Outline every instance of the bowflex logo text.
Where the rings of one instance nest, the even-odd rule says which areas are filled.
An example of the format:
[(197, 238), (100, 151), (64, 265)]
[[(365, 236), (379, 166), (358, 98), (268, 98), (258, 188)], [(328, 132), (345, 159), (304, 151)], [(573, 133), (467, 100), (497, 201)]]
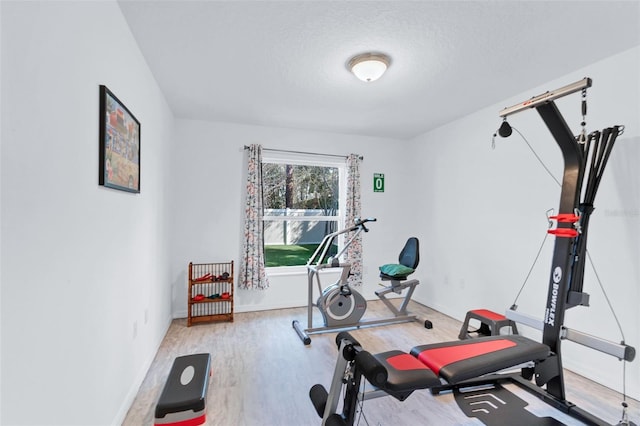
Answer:
[(553, 283), (552, 288), (552, 293), (549, 306), (547, 307), (545, 315), (545, 323), (549, 325), (554, 326), (556, 310), (559, 287), (559, 284), (562, 278), (563, 273), (561, 268), (558, 265), (554, 270), (552, 276)]

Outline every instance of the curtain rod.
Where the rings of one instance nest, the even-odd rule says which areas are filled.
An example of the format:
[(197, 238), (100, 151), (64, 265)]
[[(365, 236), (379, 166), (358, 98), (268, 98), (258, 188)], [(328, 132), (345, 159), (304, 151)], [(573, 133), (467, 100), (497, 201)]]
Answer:
[[(312, 152), (308, 152), (291, 150), (277, 149), (263, 148), (263, 151), (279, 152), (299, 154), (310, 155), (324, 156), (329, 157), (348, 158), (348, 156), (342, 155), (332, 154), (328, 154)], [(244, 146), (245, 150), (249, 149), (249, 146), (245, 145)], [(364, 159), (363, 156), (358, 156), (359, 159), (362, 160)]]

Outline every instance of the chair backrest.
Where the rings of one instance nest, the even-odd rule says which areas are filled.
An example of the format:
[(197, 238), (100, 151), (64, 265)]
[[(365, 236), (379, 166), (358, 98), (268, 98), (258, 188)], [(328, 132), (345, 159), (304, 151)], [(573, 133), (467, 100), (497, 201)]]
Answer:
[(419, 240), (415, 237), (410, 237), (405, 244), (399, 256), (399, 263), (410, 268), (414, 269), (418, 266), (419, 260)]

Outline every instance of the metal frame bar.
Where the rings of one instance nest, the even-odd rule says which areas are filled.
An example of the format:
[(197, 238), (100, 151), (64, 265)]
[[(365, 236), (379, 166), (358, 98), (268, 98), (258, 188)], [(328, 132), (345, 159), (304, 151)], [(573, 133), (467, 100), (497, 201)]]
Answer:
[[(345, 159), (349, 157), (348, 155), (331, 154), (312, 152), (301, 151), (270, 148), (263, 148), (263, 151), (272, 152), (276, 152), (287, 153), (307, 155), (319, 156), (330, 157), (343, 158)], [(244, 150), (248, 150), (250, 148), (248, 145), (244, 145)], [(362, 156), (357, 156), (361, 161), (365, 158)]]
[(356, 323), (350, 324), (330, 326), (325, 326), (305, 329), (306, 334), (319, 334), (327, 332), (342, 331), (350, 330), (368, 327), (391, 324), (409, 322), (415, 322), (419, 321), (418, 317), (413, 315), (405, 316), (392, 317), (384, 319), (374, 320), (360, 321)]
[[(601, 352), (629, 362), (635, 360), (635, 348), (623, 343), (617, 343), (610, 341), (562, 326), (560, 333), (560, 339), (571, 341)], [(541, 331), (544, 327), (544, 322), (532, 316), (508, 309), (505, 314), (507, 318), (516, 322), (533, 328)]]
[(540, 105), (568, 95), (592, 86), (592, 79), (585, 77), (584, 79), (557, 89), (553, 91), (549, 91), (518, 104), (503, 109), (499, 114), (500, 117), (506, 117), (526, 109), (534, 108)]
[(322, 426), (326, 424), (327, 419), (334, 413), (336, 412), (341, 398), (341, 392), (346, 369), (349, 362), (342, 356), (344, 350), (348, 343), (344, 341), (342, 341), (339, 346), (338, 353), (338, 358), (335, 367), (331, 385), (328, 394), (323, 417), (322, 420)]
[(538, 330), (542, 331), (544, 327), (543, 321), (530, 315), (524, 314), (510, 309), (505, 312), (505, 317), (510, 320), (515, 321), (516, 323), (525, 325)]
[[(415, 288), (420, 282), (416, 279), (405, 281), (404, 282), (391, 280), (391, 285), (385, 286), (383, 290), (376, 291), (375, 293), (396, 317), (408, 315), (407, 309), (408, 305), (412, 298)], [(399, 309), (389, 300), (384, 296), (387, 294), (392, 292), (400, 295), (405, 288), (410, 288), (405, 295)]]
[(620, 344), (613, 342), (575, 330), (563, 327), (561, 333), (561, 338), (571, 341), (601, 352), (629, 362), (633, 361), (635, 357), (635, 348), (634, 348), (623, 343)]

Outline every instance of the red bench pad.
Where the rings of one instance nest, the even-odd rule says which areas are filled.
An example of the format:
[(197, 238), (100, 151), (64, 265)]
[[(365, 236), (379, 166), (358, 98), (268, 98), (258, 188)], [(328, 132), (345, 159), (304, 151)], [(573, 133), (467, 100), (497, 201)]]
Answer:
[(410, 353), (427, 366), (435, 373), (452, 385), (463, 381), (531, 361), (543, 360), (550, 356), (551, 352), (548, 346), (534, 341), (520, 335), (509, 335), (507, 336), (494, 336), (478, 338), (470, 340), (456, 341), (417, 346), (413, 348)]
[(384, 390), (391, 394), (428, 388), (441, 384), (439, 379), (436, 374), (414, 356), (398, 350), (395, 350), (373, 355), (387, 370), (388, 376)]
[(470, 312), (472, 312), (478, 316), (491, 320), (496, 321), (501, 321), (506, 320), (505, 316), (486, 309), (477, 309)]

